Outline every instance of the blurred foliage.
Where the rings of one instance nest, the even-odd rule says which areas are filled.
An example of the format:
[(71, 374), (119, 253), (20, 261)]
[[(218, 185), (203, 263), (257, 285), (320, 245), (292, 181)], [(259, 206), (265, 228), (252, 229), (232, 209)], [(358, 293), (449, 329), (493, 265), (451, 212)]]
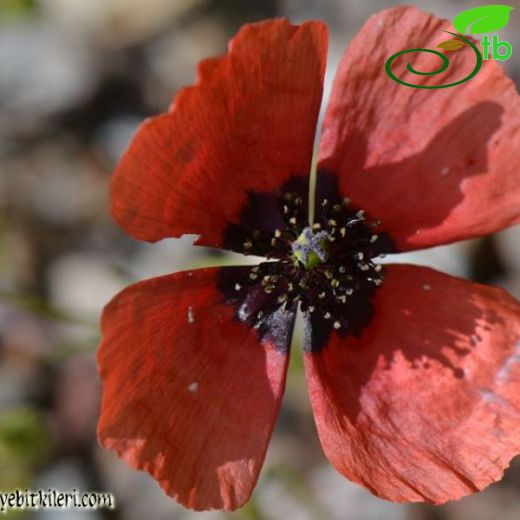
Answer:
[(254, 495), (253, 495), (250, 500), (240, 511), (240, 518), (244, 520), (260, 520), (263, 518), (262, 515), (261, 510)]
[(0, 489), (5, 490), (28, 486), (30, 482), (33, 471), (45, 462), (50, 454), (51, 442), (51, 437), (43, 419), (36, 410), (26, 407), (17, 407), (0, 412), (0, 466), (2, 470), (0, 474)]
[(91, 341), (79, 341), (75, 342), (67, 341), (55, 343), (51, 354), (49, 360), (50, 361), (58, 364), (70, 358), (87, 353), (91, 353), (96, 350), (99, 342), (99, 334)]
[(89, 326), (96, 328), (98, 327), (98, 323), (90, 320), (79, 318), (71, 314), (56, 308), (47, 301), (40, 298), (20, 295), (0, 290), (0, 299), (9, 304), (32, 313), (35, 315), (58, 321)]
[(6, 20), (10, 20), (14, 18), (25, 16), (32, 13), (36, 7), (36, 0), (0, 0), (0, 21)]

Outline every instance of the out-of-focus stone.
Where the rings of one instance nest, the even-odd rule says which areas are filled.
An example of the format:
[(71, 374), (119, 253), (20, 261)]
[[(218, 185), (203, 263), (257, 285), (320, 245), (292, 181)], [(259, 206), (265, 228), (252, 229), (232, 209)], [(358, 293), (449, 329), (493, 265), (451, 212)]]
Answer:
[(106, 44), (119, 46), (134, 44), (154, 34), (198, 4), (202, 0), (149, 0), (145, 2), (138, 0), (41, 0), (42, 7), (44, 14), (58, 24), (85, 33)]
[[(199, 267), (199, 265), (203, 260), (203, 249), (193, 245), (195, 238), (193, 235), (186, 235), (178, 239), (167, 239), (158, 243), (151, 244), (141, 243), (137, 252), (128, 264), (127, 268), (132, 275), (137, 279), (142, 279), (169, 274), (177, 271)], [(212, 265), (211, 260), (206, 264)]]
[(108, 262), (100, 257), (72, 253), (56, 260), (50, 267), (48, 271), (48, 284), (50, 295), (50, 299), (54, 306), (82, 319), (97, 319), (103, 306), (124, 287), (125, 283), (113, 272)]
[(262, 480), (256, 491), (255, 499), (262, 514), (262, 518), (266, 520), (278, 520), (282, 519), (301, 520), (314, 520), (317, 518), (328, 518), (320, 514), (320, 510), (314, 503), (314, 496), (309, 493), (309, 489), (303, 489), (300, 483), (296, 481), (291, 485), (288, 478), (280, 478), (280, 476), (273, 475)]
[(29, 133), (34, 131), (35, 123), (40, 119), (67, 109), (83, 100), (92, 90), (96, 80), (95, 63), (88, 47), (83, 45), (81, 39), (69, 32), (57, 31), (50, 25), (32, 22), (22, 22), (3, 26), (0, 32), (0, 62), (2, 66), (0, 77), (0, 129), (5, 132), (22, 131)]
[[(34, 490), (43, 489), (41, 490), (53, 489), (64, 492), (72, 492), (75, 490), (82, 492), (94, 491), (101, 492), (109, 492), (109, 490), (92, 490), (88, 489), (88, 484), (80, 467), (72, 461), (62, 461), (50, 467), (39, 476), (33, 486)], [(101, 510), (81, 509), (70, 508), (64, 509), (40, 509), (31, 511), (31, 517), (35, 520), (100, 520), (104, 518)]]
[(454, 276), (467, 277), (469, 274), (468, 255), (471, 246), (471, 242), (461, 242), (446, 246), (442, 246), (429, 249), (392, 255), (389, 255), (382, 260), (382, 263), (407, 263), (430, 267)]
[(498, 248), (501, 254), (501, 260), (506, 264), (507, 268), (520, 274), (520, 226), (515, 226), (500, 232), (495, 236)]
[(500, 486), (491, 486), (484, 491), (457, 501), (449, 503), (439, 508), (443, 514), (443, 518), (447, 520), (488, 520), (492, 519), (509, 520), (518, 520), (520, 517), (520, 503), (518, 499), (518, 491)]
[(153, 76), (147, 85), (146, 95), (151, 106), (156, 107), (158, 111), (165, 111), (173, 99), (175, 90), (182, 86), (194, 84), (196, 77), (197, 64), (202, 60), (212, 56), (225, 54), (227, 45), (227, 34), (223, 25), (216, 18), (206, 17), (195, 22), (182, 26), (177, 27), (151, 43), (146, 49), (147, 61), (151, 69)]
[(317, 501), (325, 513), (323, 517), (332, 520), (378, 520), (382, 519), (389, 520), (407, 520), (406, 507), (377, 498), (364, 488), (349, 481), (343, 477), (330, 466), (323, 466), (315, 469), (310, 476), (310, 485)]
[(99, 448), (96, 458), (103, 470), (107, 485), (107, 490), (115, 494), (121, 516), (126, 520), (140, 520), (145, 517), (160, 520), (224, 520), (229, 517), (225, 513), (217, 512), (208, 512), (196, 513), (188, 510), (178, 504), (175, 500), (164, 493), (157, 482), (145, 472), (133, 470), (123, 461), (116, 456), (112, 451)]
[(36, 218), (40, 222), (65, 227), (94, 218), (101, 213), (105, 214), (108, 203), (108, 179), (97, 165), (90, 161), (88, 154), (81, 154), (77, 143), (70, 139), (63, 138), (52, 143), (47, 142), (33, 148), (23, 155), (0, 161), (0, 168), (8, 173), (2, 187), (4, 191), (5, 203), (12, 212)]
[(129, 114), (105, 121), (96, 133), (95, 138), (97, 145), (112, 164), (116, 164), (128, 146), (137, 129), (144, 121), (140, 118)]
[(58, 429), (61, 449), (73, 448), (89, 442), (95, 435), (95, 428), (98, 416), (100, 387), (96, 366), (93, 354), (76, 356), (67, 360), (61, 365), (55, 390), (55, 419)]

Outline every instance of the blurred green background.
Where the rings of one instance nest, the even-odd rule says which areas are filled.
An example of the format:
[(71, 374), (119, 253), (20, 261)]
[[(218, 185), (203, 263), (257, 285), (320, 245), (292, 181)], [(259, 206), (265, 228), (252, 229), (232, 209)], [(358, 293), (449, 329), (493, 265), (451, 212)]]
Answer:
[[(230, 261), (214, 252), (190, 246), (190, 239), (170, 240), (154, 245), (135, 242), (113, 224), (107, 212), (110, 173), (142, 118), (165, 110), (177, 88), (193, 82), (197, 61), (225, 51), (227, 41), (244, 22), (285, 15), (295, 22), (320, 17), (329, 24), (332, 39), (326, 86), (330, 88), (336, 64), (348, 43), (371, 13), (398, 3), (384, 0), (247, 0), (0, 0), (0, 490), (16, 487), (103, 490), (116, 494), (116, 511), (33, 511), (6, 516), (39, 519), (185, 519), (196, 518), (386, 520), (425, 519), (518, 520), (520, 516), (520, 461), (507, 472), (504, 480), (478, 495), (441, 507), (392, 504), (378, 499), (336, 474), (320, 450), (307, 397), (297, 348), (294, 352), (286, 397), (259, 486), (250, 504), (238, 513), (190, 513), (167, 498), (148, 475), (130, 470), (112, 454), (96, 447), (95, 432), (100, 390), (95, 364), (100, 308), (120, 289), (136, 280), (189, 267)], [(408, 255), (403, 260), (427, 264), (457, 275), (504, 286), (520, 298), (520, 228), (515, 228), (484, 239)], [(501, 34), (513, 44), (513, 57), (505, 66), (518, 85), (520, 78), (520, 13), (514, 13), (510, 25)], [(441, 0), (412, 3), (451, 20), (460, 11), (486, 2)]]

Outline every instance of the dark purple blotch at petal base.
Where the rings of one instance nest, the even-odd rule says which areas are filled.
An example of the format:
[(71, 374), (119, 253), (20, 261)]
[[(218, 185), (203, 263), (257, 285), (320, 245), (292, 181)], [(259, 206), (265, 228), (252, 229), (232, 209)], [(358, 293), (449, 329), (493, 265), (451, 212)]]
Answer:
[(274, 291), (270, 293), (266, 293), (260, 279), (253, 283), (250, 277), (252, 272), (257, 267), (245, 266), (232, 269), (221, 269), (218, 281), (218, 287), (226, 303), (234, 307), (236, 319), (247, 324), (256, 330), (260, 338), (272, 342), (279, 351), (289, 351), (297, 307), (296, 301), (288, 306), (283, 302), (278, 301), (280, 291)]
[(396, 251), (390, 236), (378, 230), (379, 222), (368, 222), (363, 210), (352, 206), (347, 196), (340, 197), (336, 175), (320, 171), (315, 218), (311, 225), (308, 220), (307, 186), (304, 178), (295, 176), (273, 193), (250, 193), (239, 223), (232, 223), (227, 226), (225, 235), (228, 248), (247, 254), (261, 255), (276, 260), (222, 274), (218, 285), (226, 302), (234, 306), (237, 319), (254, 327), (262, 337), (268, 336), (280, 348), (286, 349), (292, 332), (295, 312), (299, 303), (305, 317), (306, 350), (318, 351), (327, 345), (331, 334), (360, 336), (373, 318), (373, 296), (384, 280), (384, 268), (375, 260), (386, 253)]
[[(248, 255), (254, 255), (267, 257), (280, 258), (284, 256), (286, 252), (279, 244), (272, 244), (275, 231), (280, 230), (287, 226), (291, 226), (301, 230), (308, 224), (308, 177), (294, 175), (277, 190), (268, 192), (248, 192), (248, 199), (241, 212), (239, 222), (229, 222), (224, 231), (224, 248)], [(292, 203), (284, 199), (289, 193), (292, 197)], [(290, 207), (290, 213), (284, 209)], [(294, 224), (288, 222), (294, 218)]]

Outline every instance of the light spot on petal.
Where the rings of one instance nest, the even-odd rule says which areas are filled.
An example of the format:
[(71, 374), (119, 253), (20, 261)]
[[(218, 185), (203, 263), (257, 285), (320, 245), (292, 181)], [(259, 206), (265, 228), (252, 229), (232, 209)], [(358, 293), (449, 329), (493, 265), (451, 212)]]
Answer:
[(199, 386), (197, 382), (193, 382), (187, 386), (188, 391), (192, 393), (196, 393), (198, 391), (199, 387)]
[(431, 286), (427, 284), (424, 284), (422, 287), (423, 290), (425, 291), (429, 291), (431, 290)]
[(509, 413), (517, 417), (520, 413), (518, 409), (509, 401), (503, 397), (491, 390), (486, 388), (482, 388), (477, 390), (481, 398), (488, 404), (496, 405), (508, 410)]
[(193, 308), (192, 306), (189, 306), (187, 312), (187, 318), (189, 323), (194, 323), (195, 319), (194, 315)]
[(449, 174), (450, 170), (450, 168), (449, 167), (445, 167), (443, 168), (442, 168), (440, 172), (442, 176), (445, 176)]
[(500, 370), (498, 371), (497, 376), (499, 379), (508, 380), (511, 371), (516, 364), (520, 363), (520, 341), (518, 341), (512, 354), (508, 357)]

